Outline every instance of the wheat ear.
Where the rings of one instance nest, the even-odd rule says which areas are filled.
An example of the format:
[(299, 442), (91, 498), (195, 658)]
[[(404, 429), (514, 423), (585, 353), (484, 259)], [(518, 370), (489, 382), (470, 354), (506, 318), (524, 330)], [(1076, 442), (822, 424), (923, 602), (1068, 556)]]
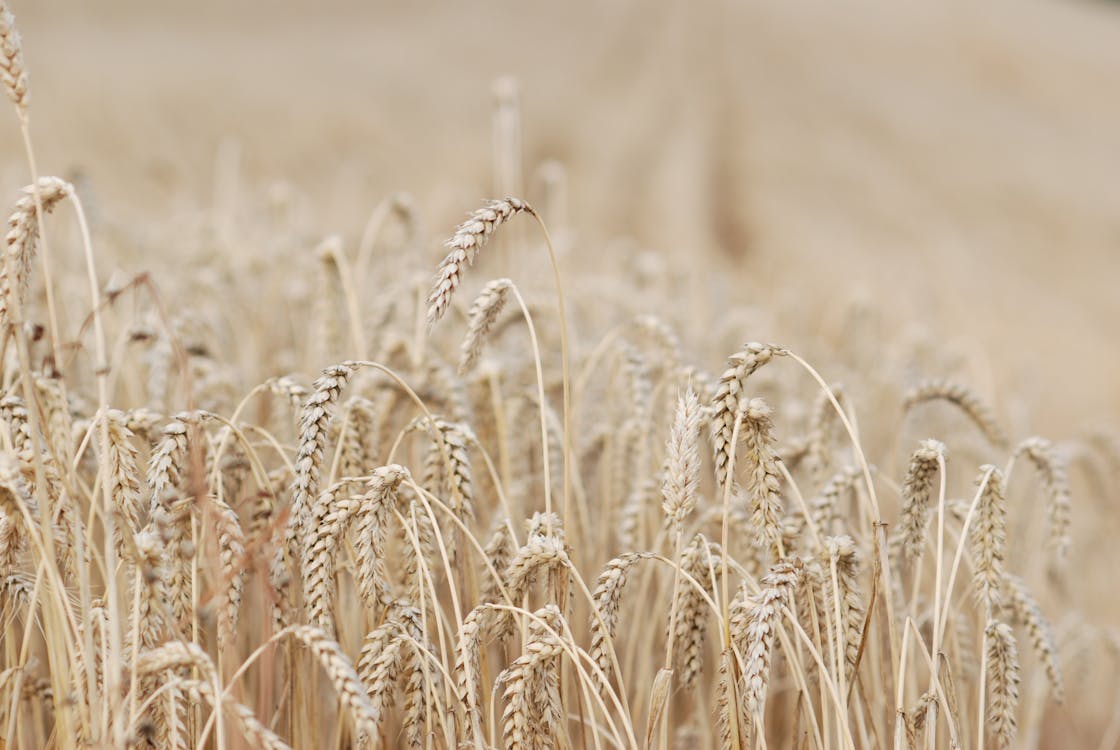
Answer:
[(743, 394), (745, 380), (774, 357), (786, 354), (786, 350), (776, 346), (758, 343), (748, 343), (743, 349), (730, 357), (728, 361), (729, 365), (721, 377), (713, 400), (712, 437), (717, 483), (721, 488), (725, 485), (728, 468), (735, 450), (732, 440), (736, 425), (746, 404)]
[(438, 267), (434, 284), (428, 298), (427, 324), (429, 329), (443, 316), (467, 266), (472, 266), (478, 253), (497, 229), (516, 214), (523, 212), (534, 213), (530, 205), (516, 198), (509, 197), (490, 201), (482, 208), (471, 214), (468, 219), (457, 227), (452, 237), (445, 243), (450, 251)]
[(1025, 627), (1037, 656), (1043, 664), (1051, 689), (1051, 694), (1057, 702), (1062, 703), (1064, 699), (1064, 689), (1062, 673), (1058, 658), (1058, 649), (1051, 626), (1026, 584), (1020, 577), (1010, 574), (1005, 574), (1005, 582), (1008, 594), (1007, 598), (1014, 622)]
[(923, 440), (911, 456), (902, 491), (903, 512), (900, 522), (903, 548), (906, 558), (912, 561), (920, 559), (924, 551), (926, 530), (929, 512), (929, 505), (933, 479), (945, 454), (945, 445), (936, 440)]
[(69, 195), (73, 189), (72, 185), (56, 177), (40, 177), (36, 185), (24, 187), (22, 196), (17, 200), (7, 221), (8, 228), (5, 237), (5, 251), (10, 259), (16, 277), (14, 281), (9, 278), (9, 263), (0, 264), (0, 320), (6, 320), (12, 307), (11, 294), (18, 294), (21, 301), (25, 297), (30, 278), (32, 263), (40, 233), (39, 216), (37, 212), (35, 194), (39, 194), (43, 214), (49, 213), (58, 203)]
[(986, 716), (988, 726), (996, 738), (998, 747), (1004, 750), (1013, 746), (1016, 730), (1016, 710), (1019, 696), (1020, 666), (1016, 643), (1010, 627), (1004, 623), (992, 619), (985, 628), (987, 676), (989, 703)]
[(774, 565), (760, 581), (761, 590), (747, 609), (745, 621), (742, 628), (732, 634), (738, 641), (745, 661), (742, 678), (743, 689), (742, 706), (747, 720), (761, 725), (770, 677), (770, 665), (771, 651), (783, 608), (790, 604), (803, 570), (803, 563), (797, 557)]
[(700, 461), (698, 453), (698, 444), (701, 421), (701, 407), (696, 393), (689, 387), (678, 399), (670, 435), (666, 445), (665, 471), (661, 487), (663, 499), (662, 507), (671, 531), (675, 534), (680, 532), (684, 522), (695, 508), (700, 481)]
[(981, 467), (981, 482), (986, 474), (988, 478), (978, 504), (975, 522), (970, 529), (971, 551), (974, 561), (974, 584), (978, 598), (989, 613), (1001, 605), (1004, 575), (1003, 564), (1006, 552), (1006, 505), (1003, 476), (1002, 472), (994, 466), (986, 465)]
[(1056, 564), (1061, 565), (1065, 563), (1072, 545), (1070, 533), (1071, 497), (1065, 460), (1048, 440), (1038, 437), (1033, 437), (1022, 442), (1015, 451), (1016, 456), (1025, 455), (1041, 475), (1047, 499), (1047, 509), (1049, 524), (1049, 534), (1048, 545), (1055, 555)]
[(26, 119), (30, 101), (28, 78), (23, 61), (21, 37), (15, 25), (15, 18), (4, 1), (0, 0), (0, 80), (6, 95), (16, 108), (21, 119)]
[(958, 407), (981, 431), (996, 448), (1008, 448), (1009, 439), (997, 420), (991, 408), (973, 391), (968, 386), (945, 379), (933, 379), (921, 382), (907, 393), (904, 398), (903, 409), (907, 412), (922, 403), (937, 400), (946, 401)]
[(460, 376), (464, 376), (472, 370), (480, 357), (484, 343), (503, 308), (508, 298), (513, 282), (507, 278), (500, 278), (489, 282), (478, 295), (470, 309), (467, 334), (462, 344), (458, 372)]

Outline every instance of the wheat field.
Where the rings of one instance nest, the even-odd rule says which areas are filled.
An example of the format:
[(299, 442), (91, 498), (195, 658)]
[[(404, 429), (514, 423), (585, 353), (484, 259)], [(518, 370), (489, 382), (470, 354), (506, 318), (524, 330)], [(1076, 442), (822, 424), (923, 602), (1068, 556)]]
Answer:
[(1120, 13), (1111, 5), (1067, 1), (913, 8), (862, 0), (845, 9), (807, 0), (777, 6), (619, 2), (530, 8), (196, 1), (176, 8), (113, 0), (92, 8), (69, 0), (0, 0), (0, 179), (9, 202), (0, 283), (0, 748), (397, 748), (621, 749), (1120, 748), (1120, 606), (1115, 602), (1120, 471), (1120, 295), (1115, 159), (1120, 108), (1104, 94), (1120, 69)]

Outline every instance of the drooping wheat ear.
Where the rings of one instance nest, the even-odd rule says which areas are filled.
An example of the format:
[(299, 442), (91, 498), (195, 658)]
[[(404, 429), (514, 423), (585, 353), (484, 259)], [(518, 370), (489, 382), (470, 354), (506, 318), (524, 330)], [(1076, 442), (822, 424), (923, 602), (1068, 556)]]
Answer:
[(442, 714), (442, 702), (433, 683), (433, 674), (439, 661), (434, 646), (425, 636), (420, 610), (414, 607), (401, 607), (398, 613), (403, 634), (409, 647), (408, 656), (404, 664), (405, 691), (404, 726), (407, 741), (410, 747), (418, 750), (423, 747), (430, 717)]
[(553, 706), (553, 697), (548, 678), (556, 662), (563, 653), (563, 644), (558, 635), (563, 633), (563, 619), (559, 609), (551, 604), (536, 611), (530, 621), (527, 638), (522, 653), (500, 678), (506, 685), (504, 692), (506, 706), (503, 716), (503, 737), (506, 750), (531, 750), (531, 748), (556, 746), (558, 734), (562, 732), (562, 726), (549, 721)]
[(939, 706), (935, 692), (926, 690), (917, 700), (906, 713), (905, 726), (908, 747), (914, 749), (922, 747), (921, 738), (922, 734), (925, 730), (931, 710), (935, 719)]
[[(519, 549), (509, 565), (504, 575), (506, 589), (514, 602), (519, 602), (528, 592), (538, 573), (542, 570), (549, 573), (571, 567), (564, 541), (556, 536), (537, 534), (529, 537), (528, 541)], [(507, 609), (496, 613), (484, 630), (484, 635), (488, 640), (507, 637), (513, 625), (513, 615)]]
[(748, 343), (743, 350), (731, 356), (728, 361), (730, 366), (721, 377), (712, 404), (712, 439), (717, 483), (721, 488), (726, 484), (728, 467), (736, 448), (732, 443), (736, 422), (740, 420), (746, 401), (743, 394), (745, 380), (774, 357), (785, 355), (787, 351), (777, 346), (757, 343)]
[(1017, 576), (1007, 573), (1005, 579), (1007, 597), (1012, 622), (1025, 627), (1037, 656), (1043, 664), (1050, 686), (1052, 696), (1059, 703), (1064, 702), (1064, 686), (1057, 646), (1050, 623), (1043, 614), (1038, 604), (1024, 580)]
[(358, 498), (338, 497), (352, 482), (347, 478), (331, 485), (317, 497), (311, 512), (311, 524), (309, 528), (309, 547), (300, 565), (303, 581), (304, 603), (308, 622), (321, 629), (330, 637), (334, 637), (334, 619), (333, 612), (336, 589), (335, 558), (349, 522), (361, 506)]
[(748, 720), (761, 727), (769, 681), (771, 650), (781, 616), (782, 607), (790, 605), (803, 569), (803, 563), (798, 557), (776, 563), (760, 580), (761, 590), (753, 599), (748, 608), (744, 626), (731, 634), (737, 639), (745, 661), (742, 678), (743, 693), (741, 697), (743, 712)]
[(1020, 666), (1016, 643), (1010, 627), (1006, 624), (992, 619), (985, 628), (988, 692), (987, 725), (996, 738), (998, 747), (1005, 749), (1013, 746), (1016, 730), (1016, 710), (1019, 696)]
[(1060, 566), (1065, 563), (1072, 545), (1070, 532), (1071, 496), (1067, 471), (1066, 460), (1048, 440), (1038, 437), (1032, 437), (1022, 442), (1015, 450), (1015, 457), (1025, 455), (1034, 466), (1041, 476), (1047, 499), (1047, 509), (1049, 524), (1049, 532), (1048, 545), (1055, 556), (1055, 563)]
[[(843, 633), (843, 649), (849, 680), (853, 680), (866, 611), (859, 589), (860, 564), (857, 547), (850, 536), (845, 535), (838, 537), (826, 537), (824, 541), (824, 551), (821, 564), (828, 567), (823, 573), (824, 605), (828, 607), (830, 615), (827, 619), (830, 624), (835, 620), (836, 600), (840, 605), (840, 628)], [(833, 586), (832, 566), (835, 566), (837, 587)]]
[(209, 655), (198, 644), (184, 640), (171, 640), (139, 654), (134, 669), (139, 676), (157, 674), (164, 671), (185, 668), (197, 669), (207, 680), (215, 675), (215, 666)]
[(689, 387), (678, 399), (672, 427), (666, 446), (665, 469), (661, 489), (663, 500), (662, 506), (671, 531), (675, 534), (679, 533), (685, 520), (695, 509), (700, 480), (700, 461), (698, 453), (698, 446), (701, 417), (701, 408), (696, 392)]
[(357, 569), (356, 576), (360, 595), (367, 606), (388, 607), (392, 600), (389, 578), (384, 559), (389, 524), (398, 501), (398, 488), (410, 474), (403, 466), (392, 464), (375, 469), (369, 479), (367, 492), (361, 499), (358, 514), (357, 541), (355, 547)]
[(458, 226), (454, 234), (445, 244), (449, 249), (449, 253), (438, 267), (434, 284), (428, 298), (427, 324), (429, 331), (445, 312), (467, 266), (473, 265), (478, 253), (497, 229), (516, 214), (524, 212), (536, 215), (530, 204), (516, 198), (508, 197), (503, 199), (490, 201), (482, 208), (470, 215), (468, 219)]
[[(35, 198), (36, 185), (24, 187), (23, 194), (16, 202), (8, 219), (8, 229), (5, 236), (5, 250), (16, 276), (14, 283), (8, 276), (8, 262), (0, 264), (0, 322), (7, 320), (12, 308), (11, 295), (17, 292), (21, 301), (25, 298), (30, 279), (32, 264), (40, 230)], [(68, 196), (73, 189), (69, 183), (56, 177), (40, 177), (37, 183), (43, 214), (49, 213), (62, 200)], [(3, 21), (0, 21), (0, 32), (3, 28)]]
[(431, 435), (433, 442), (425, 461), (425, 487), (438, 497), (447, 497), (449, 505), (462, 520), (466, 521), (474, 519), (474, 503), (471, 464), (467, 441), (472, 441), (474, 435), (466, 424), (439, 419), (429, 420), (425, 419), (425, 425)]
[(375, 736), (377, 731), (377, 718), (365, 687), (338, 643), (326, 636), (324, 632), (316, 627), (304, 625), (296, 625), (288, 627), (288, 632), (308, 647), (312, 652), (330, 679), (341, 703), (350, 713), (359, 735)]
[(135, 616), (136, 630), (130, 634), (130, 643), (135, 643), (143, 650), (151, 649), (163, 640), (166, 624), (162, 609), (167, 596), (167, 572), (163, 555), (163, 542), (154, 530), (148, 528), (134, 535), (138, 573), (137, 585), (141, 587), (136, 597), (137, 609)]
[(376, 408), (373, 402), (361, 396), (347, 398), (345, 405), (346, 421), (340, 447), (340, 471), (342, 476), (351, 477), (367, 476), (377, 465), (378, 446), (375, 431)]
[(222, 499), (215, 495), (210, 495), (208, 499), (215, 512), (215, 525), (221, 569), (221, 604), (218, 611), (218, 642), (220, 650), (229, 644), (235, 635), (243, 596), (244, 587), (246, 554), (245, 545), (245, 535), (236, 511)]
[(71, 444), (73, 437), (73, 420), (67, 399), (58, 379), (37, 373), (33, 377), (41, 408), (46, 418), (41, 425), (49, 446), (50, 458), (64, 470), (72, 451)]
[(755, 398), (748, 401), (743, 409), (743, 441), (746, 447), (747, 488), (749, 492), (750, 522), (756, 531), (758, 543), (769, 548), (775, 560), (782, 558), (781, 541), (781, 523), (783, 508), (780, 493), (781, 480), (774, 448), (773, 423), (770, 409), (762, 399)]
[[(484, 554), (499, 577), (506, 571), (516, 550), (516, 544), (510, 532), (505, 519), (501, 517), (496, 517), (493, 523), (493, 531), (484, 548)], [(480, 603), (496, 603), (502, 600), (500, 583), (485, 565), (478, 579), (482, 581), (480, 588)]]
[[(15, 557), (21, 548), (26, 532), (27, 521), (25, 513), (31, 517), (33, 523), (37, 523), (39, 512), (38, 507), (21, 473), (18, 460), (9, 453), (0, 453), (0, 510), (8, 526), (7, 534), (13, 538), (9, 543), (7, 554), (12, 557), (10, 563), (14, 566)], [(9, 573), (9, 568), (0, 569), (0, 576)]]
[(509, 278), (501, 278), (491, 281), (485, 286), (471, 306), (467, 334), (462, 344), (458, 372), (460, 376), (464, 376), (472, 370), (480, 357), (484, 343), (506, 302), (513, 284)]
[[(808, 430), (808, 438), (806, 446), (806, 458), (813, 476), (818, 482), (826, 476), (831, 464), (832, 456), (830, 450), (831, 431), (837, 420), (837, 415), (828, 391), (822, 389), (816, 396), (810, 416)], [(830, 388), (831, 394), (842, 405), (845, 399), (844, 388), (839, 384), (832, 384)]]
[(21, 37), (15, 25), (15, 19), (4, 1), (0, 0), (0, 78), (6, 95), (15, 106), (21, 119), (26, 119), (30, 100), (29, 87), (27, 73), (23, 62)]
[(465, 619), (457, 635), (455, 673), (457, 698), (464, 709), (466, 723), (458, 727), (458, 739), (460, 743), (481, 742), (483, 717), (482, 710), (481, 673), (480, 660), (481, 647), (480, 632), (482, 620), (487, 616), (488, 605), (483, 604), (472, 609)]
[(327, 367), (313, 385), (313, 390), (302, 408), (300, 422), (299, 446), (295, 462), (295, 475), (292, 487), (291, 515), (288, 524), (288, 535), (287, 544), (293, 560), (298, 558), (301, 545), (305, 546), (304, 540), (310, 507), (318, 490), (320, 470), (328, 434), (328, 426), (341, 391), (347, 384), (358, 366), (349, 362)]
[(368, 691), (376, 720), (379, 724), (385, 713), (390, 695), (406, 662), (404, 650), (407, 638), (401, 611), (417, 611), (402, 602), (392, 602), (387, 620), (368, 634), (363, 642), (356, 668), (358, 675)]
[(729, 750), (743, 746), (739, 714), (739, 703), (735, 694), (736, 687), (732, 669), (734, 657), (731, 647), (727, 647), (721, 652), (718, 672), (716, 717), (718, 726), (721, 750)]
[[(840, 514), (838, 510), (841, 498), (854, 492), (861, 476), (860, 467), (853, 465), (848, 465), (832, 476), (825, 484), (818, 495), (814, 497), (810, 503), (810, 511), (816, 528), (823, 534), (831, 534), (837, 518)], [(800, 524), (796, 527), (800, 529)]]
[(926, 531), (933, 480), (940, 462), (945, 456), (945, 445), (936, 440), (928, 439), (922, 441), (911, 457), (902, 492), (903, 511), (900, 523), (901, 527), (903, 550), (907, 559), (913, 561), (920, 559), (924, 551)]
[(189, 630), (192, 607), (192, 570), (191, 561), (195, 553), (191, 520), (194, 513), (194, 499), (179, 492), (189, 456), (189, 429), (201, 418), (197, 412), (179, 414), (163, 429), (163, 438), (152, 454), (149, 462), (148, 481), (152, 494), (150, 515), (157, 525), (164, 540), (169, 566), (168, 593), (171, 603), (171, 609), (182, 632)]
[[(701, 591), (688, 581), (682, 581), (672, 606), (676, 613), (673, 661), (680, 674), (680, 683), (683, 688), (690, 690), (695, 687), (703, 665), (704, 643), (710, 610)], [(713, 567), (717, 575), (722, 571), (722, 551), (719, 545), (710, 543), (701, 535), (697, 533), (683, 552), (679, 563), (682, 573), (689, 575), (701, 586), (703, 592), (711, 595), (713, 588)]]
[(1006, 506), (1003, 473), (994, 466), (986, 465), (981, 467), (982, 474), (977, 483), (982, 482), (986, 473), (988, 478), (978, 504), (975, 521), (970, 530), (971, 552), (974, 562), (974, 584), (978, 599), (988, 612), (994, 611), (1001, 605), (1004, 576), (1003, 566), (1006, 550)]
[(921, 382), (905, 395), (903, 405), (904, 413), (923, 403), (936, 400), (942, 400), (953, 404), (963, 411), (995, 447), (1005, 449), (1010, 445), (1007, 435), (999, 424), (992, 409), (973, 391), (968, 386), (945, 379), (932, 379)]
[[(654, 315), (639, 315), (633, 319), (632, 323), (637, 332), (652, 340), (658, 348), (660, 356), (656, 358), (662, 373), (674, 380), (681, 374), (683, 355), (680, 339), (671, 326), (664, 320)], [(686, 375), (679, 382), (688, 383), (689, 379)], [(694, 387), (701, 387), (699, 383)]]
[[(590, 618), (591, 645), (589, 654), (605, 675), (610, 676), (613, 670), (613, 664), (610, 652), (615, 634), (622, 597), (631, 568), (641, 560), (652, 556), (651, 554), (631, 552), (624, 554), (609, 561), (600, 575), (593, 596), (593, 600), (595, 611)], [(599, 684), (601, 691), (606, 691), (607, 685)], [(596, 676), (597, 685), (602, 679)]]
[(116, 517), (114, 527), (114, 539), (121, 559), (129, 559), (130, 555), (123, 540), (136, 534), (140, 529), (140, 517), (142, 510), (142, 494), (138, 464), (138, 452), (132, 441), (133, 434), (125, 424), (125, 415), (117, 410), (109, 410), (106, 415), (109, 438), (107, 454), (108, 471), (107, 475), (110, 486), (110, 492)]
[[(404, 517), (406, 538), (403, 547), (403, 574), (405, 585), (405, 599), (415, 602), (425, 601), (429, 608), (434, 606), (435, 602), (426, 583), (424, 571), (438, 571), (435, 564), (438, 554), (433, 521), (426, 509), (420, 502), (414, 500), (408, 504), (407, 513)], [(411, 537), (415, 537), (414, 544)]]

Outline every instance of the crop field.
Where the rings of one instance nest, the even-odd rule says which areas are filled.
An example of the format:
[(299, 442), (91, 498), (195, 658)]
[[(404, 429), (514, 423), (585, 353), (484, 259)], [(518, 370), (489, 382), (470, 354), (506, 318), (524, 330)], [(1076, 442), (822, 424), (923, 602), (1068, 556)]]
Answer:
[(643, 2), (437, 3), (0, 0), (0, 187), (5, 223), (0, 294), (0, 750), (408, 748), (419, 750), (776, 750), (1120, 748), (1120, 188), (1120, 5), (1076, 0), (984, 4)]

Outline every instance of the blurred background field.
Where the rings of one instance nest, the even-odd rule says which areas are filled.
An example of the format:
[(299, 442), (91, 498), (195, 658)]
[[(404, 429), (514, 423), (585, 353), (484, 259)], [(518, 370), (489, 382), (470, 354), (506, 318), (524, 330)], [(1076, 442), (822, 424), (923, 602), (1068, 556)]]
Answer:
[[(290, 2), (14, 0), (32, 83), (32, 126), (41, 172), (73, 179), (90, 208), (102, 280), (149, 270), (172, 310), (191, 306), (190, 286), (209, 283), (207, 256), (260, 251), (257, 217), (279, 204), (296, 208), (307, 264), (291, 268), (293, 283), (314, 274), (318, 240), (338, 232), (351, 252), (373, 207), (398, 190), (413, 196), (423, 239), (386, 288), (434, 268), (449, 230), (484, 198), (511, 193), (537, 203), (550, 195), (545, 211), (573, 278), (572, 297), (595, 298), (595, 277), (628, 277), (644, 292), (626, 313), (670, 311), (688, 353), (703, 353), (702, 368), (719, 373), (725, 356), (747, 340), (776, 341), (808, 355), (857, 347), (852, 362), (876, 361), (877, 343), (933, 341), (949, 373), (976, 388), (1017, 436), (1042, 434), (1060, 443), (1120, 424), (1120, 97), (1120, 4), (1070, 0), (921, 4), (881, 0), (675, 3), (667, 2)], [(1115, 625), (1118, 609), (1105, 592), (1114, 583), (1116, 496), (1075, 471), (1074, 574), (1069, 590), (1053, 596), (1053, 619), (1074, 608), (1095, 624)], [(522, 163), (503, 169), (492, 145), (496, 94), (513, 86), (517, 91)], [(922, 436), (916, 427), (895, 435), (897, 415), (876, 412), (888, 400), (856, 383), (852, 401), (869, 428), (904, 453)], [(0, 116), (0, 179), (8, 204), (29, 180), (15, 118)], [(1099, 738), (1113, 697), (1101, 693), (1089, 728), (1063, 714), (1048, 737)], [(61, 288), (82, 289), (78, 244), (60, 227)], [(546, 269), (536, 257), (515, 261), (515, 279), (550, 290)], [(728, 303), (751, 309), (752, 330), (719, 330), (720, 313)], [(611, 327), (585, 314), (577, 323), (587, 350)], [(229, 272), (251, 299), (269, 299), (253, 275)], [(262, 356), (264, 372), (244, 372), (244, 391), (285, 363)], [(271, 342), (234, 340), (242, 364)], [(829, 378), (829, 357), (813, 360)], [(72, 331), (85, 308), (69, 314)], [(471, 283), (498, 275), (491, 267)]]
[[(811, 325), (798, 336), (828, 329), (848, 299), (876, 301), (891, 324), (919, 320), (989, 370), (982, 392), (1008, 377), (1030, 394), (1037, 431), (1120, 415), (1117, 281), (1120, 277), (1120, 104), (1114, 94), (1120, 70), (1120, 7), (1102, 2), (1049, 2), (906, 4), (860, 0), (854, 3), (515, 3), (193, 2), (188, 4), (38, 0), (17, 4), (35, 90), (35, 128), (44, 169), (83, 177), (103, 216), (118, 222), (160, 223), (184, 208), (208, 210), (223, 147), (251, 191), (284, 182), (309, 202), (323, 232), (354, 228), (376, 202), (396, 189), (411, 192), (436, 238), (481, 196), (495, 192), (490, 144), (493, 81), (510, 74), (521, 84), (525, 180), (544, 160), (558, 160), (566, 170), (569, 222), (579, 234), (574, 252), (597, 254), (617, 238), (633, 238), (643, 249), (702, 258), (697, 274), (712, 266), (732, 268), (744, 300), (764, 307), (795, 300)], [(9, 186), (26, 183), (12, 118), (0, 120), (0, 164)], [(757, 331), (744, 338), (778, 338), (783, 331)]]

